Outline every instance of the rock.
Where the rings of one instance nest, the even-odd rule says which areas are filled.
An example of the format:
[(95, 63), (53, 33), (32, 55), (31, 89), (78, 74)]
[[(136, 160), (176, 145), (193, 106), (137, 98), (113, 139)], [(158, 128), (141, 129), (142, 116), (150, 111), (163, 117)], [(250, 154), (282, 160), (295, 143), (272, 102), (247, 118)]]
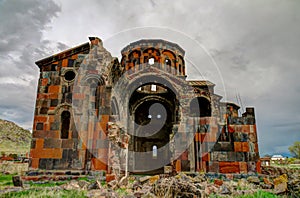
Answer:
[(220, 188), (219, 193), (225, 195), (231, 194), (232, 193), (229, 188), (225, 185), (222, 185)]
[(261, 188), (264, 189), (272, 189), (272, 185), (270, 184), (261, 184)]
[(249, 176), (247, 179), (248, 182), (251, 183), (258, 185), (260, 184), (260, 181), (258, 177), (256, 176)]
[(65, 190), (76, 190), (81, 189), (78, 183), (78, 181), (74, 180), (69, 181), (71, 182), (61, 185), (61, 188)]
[(272, 185), (272, 183), (268, 178), (264, 177), (263, 180), (265, 184), (273, 186)]
[(215, 179), (214, 182), (215, 185), (218, 186), (222, 186), (223, 184), (223, 180), (217, 179)]
[(108, 187), (113, 189), (117, 186), (118, 182), (115, 180), (113, 180), (108, 183), (107, 184)]
[(284, 174), (280, 176), (276, 178), (275, 178), (273, 182), (274, 182), (274, 190), (276, 194), (278, 194), (283, 193), (287, 191), (287, 186), (288, 178), (286, 174)]
[(152, 176), (145, 176), (140, 178), (139, 179), (139, 180), (142, 184), (148, 181), (151, 177)]
[(89, 182), (83, 180), (79, 180), (81, 181), (78, 181), (78, 184), (81, 189), (87, 189), (90, 184)]
[(149, 182), (151, 185), (155, 183), (156, 181), (160, 179), (160, 176), (158, 175), (154, 175), (156, 176), (153, 176), (149, 178)]
[(200, 174), (196, 175), (193, 179), (193, 182), (198, 183), (205, 182), (206, 180), (205, 174)]
[(21, 179), (21, 176), (13, 176), (13, 178), (12, 178), (14, 186), (19, 187), (23, 187), (23, 183)]
[(101, 185), (99, 181), (95, 181), (97, 182), (94, 182), (88, 185), (87, 188), (88, 190), (101, 189), (102, 186)]

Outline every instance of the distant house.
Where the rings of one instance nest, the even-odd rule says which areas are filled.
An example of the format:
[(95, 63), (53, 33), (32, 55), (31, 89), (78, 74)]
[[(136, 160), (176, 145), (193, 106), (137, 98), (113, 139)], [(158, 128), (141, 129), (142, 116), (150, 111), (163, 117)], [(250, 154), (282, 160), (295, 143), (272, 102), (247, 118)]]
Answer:
[(282, 156), (282, 155), (274, 155), (271, 157), (271, 161), (277, 161), (284, 160), (287, 158)]
[(271, 162), (271, 157), (265, 156), (267, 157), (264, 157), (260, 158), (261, 164), (263, 166), (270, 166)]

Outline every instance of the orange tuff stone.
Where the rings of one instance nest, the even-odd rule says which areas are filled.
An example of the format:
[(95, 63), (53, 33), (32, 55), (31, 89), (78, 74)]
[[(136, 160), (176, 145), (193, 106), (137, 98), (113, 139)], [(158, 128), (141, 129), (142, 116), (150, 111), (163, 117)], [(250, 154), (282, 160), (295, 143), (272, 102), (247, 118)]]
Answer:
[(56, 85), (51, 85), (50, 87), (49, 85), (48, 93), (59, 93), (60, 91), (60, 86)]
[(249, 171), (248, 170), (247, 162), (239, 162), (240, 172), (240, 173), (245, 174)]
[(176, 171), (176, 172), (180, 172), (181, 170), (181, 160), (177, 160), (175, 165)]
[(102, 161), (95, 158), (92, 158), (92, 169), (95, 170), (107, 170), (107, 164), (103, 162)]
[(243, 151), (242, 148), (242, 143), (240, 142), (234, 142), (234, 151), (237, 152), (242, 152)]
[(68, 65), (68, 59), (63, 59), (62, 62), (62, 67), (67, 67)]
[(34, 122), (46, 122), (47, 120), (47, 116), (35, 116), (34, 118)]
[(39, 158), (32, 158), (31, 161), (31, 168), (37, 169), (39, 165)]
[(219, 162), (219, 165), (220, 173), (239, 173), (240, 171), (239, 166), (239, 162)]
[(41, 86), (46, 86), (48, 83), (48, 79), (47, 78), (43, 78), (42, 80), (41, 78)]
[(242, 142), (242, 152), (249, 152), (249, 143), (247, 142)]

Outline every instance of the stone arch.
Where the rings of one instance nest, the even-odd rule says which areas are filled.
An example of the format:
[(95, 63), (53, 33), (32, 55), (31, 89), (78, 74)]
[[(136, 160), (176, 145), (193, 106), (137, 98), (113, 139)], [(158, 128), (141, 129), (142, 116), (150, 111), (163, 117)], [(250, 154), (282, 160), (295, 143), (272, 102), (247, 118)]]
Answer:
[(160, 51), (158, 49), (151, 47), (149, 48), (148, 48), (144, 50), (143, 51), (143, 56), (144, 58), (143, 63), (148, 63), (148, 61), (150, 58), (154, 58), (155, 62), (160, 63), (161, 55)]
[(178, 73), (181, 75), (185, 75), (185, 62), (182, 56), (180, 54), (178, 57)]
[(204, 97), (195, 97), (197, 98), (193, 98), (190, 102), (190, 116), (195, 117), (210, 117), (212, 114), (211, 101)]
[(140, 63), (141, 55), (141, 51), (137, 50), (134, 50), (128, 55), (128, 59), (126, 65), (126, 70), (132, 70), (132, 72), (138, 68), (136, 68)]
[(115, 115), (119, 116), (119, 109), (118, 102), (114, 96), (113, 96), (111, 100), (111, 115)]

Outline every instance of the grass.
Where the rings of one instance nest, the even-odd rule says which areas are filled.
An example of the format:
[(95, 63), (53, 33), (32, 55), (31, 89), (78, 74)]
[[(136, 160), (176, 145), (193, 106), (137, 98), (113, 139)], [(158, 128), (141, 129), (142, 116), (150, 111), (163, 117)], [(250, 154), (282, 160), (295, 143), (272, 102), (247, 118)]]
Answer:
[(50, 187), (59, 186), (68, 182), (69, 181), (55, 181), (57, 182), (51, 181), (47, 181), (43, 183), (29, 182), (30, 187)]
[[(281, 198), (281, 196), (278, 196), (272, 193), (261, 190), (257, 191), (257, 192), (253, 194), (249, 194), (245, 195), (235, 196), (237, 198)], [(212, 194), (208, 196), (210, 197), (208, 198), (222, 198), (225, 196), (214, 195), (216, 194)]]
[(68, 190), (58, 190), (60, 191), (54, 190), (47, 190), (33, 189), (29, 189), (31, 190), (27, 190), (18, 192), (12, 192), (1, 195), (1, 197), (6, 198), (26, 198), (30, 197), (35, 198), (33, 197), (40, 198), (54, 198), (58, 197), (65, 198), (82, 198), (86, 197), (86, 191)]
[(8, 175), (0, 174), (0, 189), (2, 189), (8, 186), (13, 186), (13, 184), (12, 179), (13, 175)]
[(237, 198), (278, 198), (280, 197), (272, 193), (261, 190), (257, 191), (256, 193), (248, 195), (237, 196)]

